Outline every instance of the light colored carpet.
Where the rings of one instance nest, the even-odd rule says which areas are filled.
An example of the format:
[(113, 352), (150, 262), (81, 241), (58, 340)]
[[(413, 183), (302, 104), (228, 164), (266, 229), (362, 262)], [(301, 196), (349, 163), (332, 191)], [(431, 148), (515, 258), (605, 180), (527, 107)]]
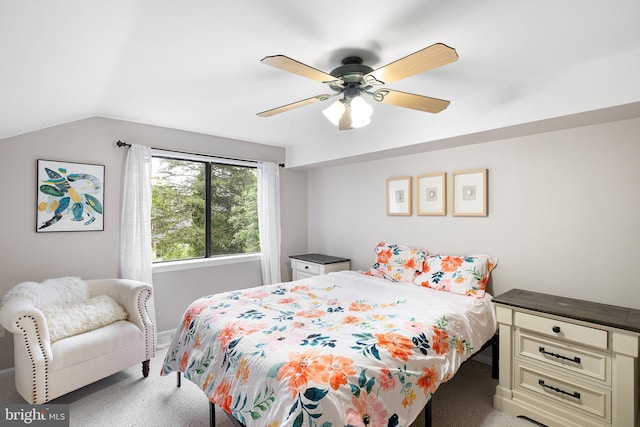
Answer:
[[(205, 427), (209, 425), (209, 405), (205, 396), (195, 384), (183, 379), (181, 388), (176, 388), (176, 374), (164, 377), (158, 375), (166, 350), (161, 350), (151, 362), (151, 371), (148, 378), (143, 378), (140, 364), (50, 402), (70, 405), (70, 427), (141, 427), (172, 426)], [(433, 399), (433, 427), (470, 427), (493, 426), (534, 427), (538, 425), (527, 420), (510, 416), (493, 408), (492, 399), (497, 381), (491, 378), (490, 366), (472, 360), (465, 363), (452, 380), (440, 386)], [(0, 404), (25, 403), (15, 390), (13, 376), (3, 376), (0, 382)], [(225, 414), (216, 410), (217, 427), (232, 427)], [(413, 426), (422, 426), (422, 417)]]

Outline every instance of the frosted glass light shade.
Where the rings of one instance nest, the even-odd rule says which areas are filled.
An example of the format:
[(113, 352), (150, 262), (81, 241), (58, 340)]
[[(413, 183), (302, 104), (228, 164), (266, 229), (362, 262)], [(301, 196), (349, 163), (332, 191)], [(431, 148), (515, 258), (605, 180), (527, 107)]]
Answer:
[(340, 119), (346, 108), (341, 100), (338, 100), (325, 109), (324, 108), (323, 113), (328, 120), (336, 126), (338, 126)]
[(361, 96), (357, 96), (351, 100), (351, 108), (352, 128), (357, 128), (362, 127), (367, 125), (371, 122), (370, 117), (373, 110), (371, 106), (367, 103), (364, 100)]
[[(367, 125), (371, 122), (370, 117), (372, 113), (373, 109), (361, 96), (357, 96), (350, 100), (351, 112), (351, 128), (357, 128), (362, 127)], [(338, 126), (341, 118), (344, 113), (346, 108), (343, 100), (338, 100), (322, 111), (323, 113), (328, 120), (336, 126)]]

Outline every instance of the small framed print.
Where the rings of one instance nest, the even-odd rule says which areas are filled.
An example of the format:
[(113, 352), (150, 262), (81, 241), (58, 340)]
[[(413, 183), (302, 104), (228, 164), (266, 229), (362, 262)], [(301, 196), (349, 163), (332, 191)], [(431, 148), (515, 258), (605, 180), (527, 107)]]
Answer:
[(411, 216), (412, 201), (411, 192), (411, 177), (403, 177), (401, 178), (393, 178), (387, 179), (386, 201), (387, 211), (387, 215)]
[(104, 231), (104, 226), (103, 214), (105, 169), (105, 165), (46, 160), (38, 159), (37, 164), (37, 195), (36, 232), (81, 231)]
[(487, 169), (480, 169), (478, 170), (472, 170), (456, 172), (452, 172), (453, 196), (452, 216), (487, 216)]
[(417, 210), (417, 215), (446, 215), (446, 173), (439, 173), (437, 174), (424, 174), (416, 177), (416, 188)]

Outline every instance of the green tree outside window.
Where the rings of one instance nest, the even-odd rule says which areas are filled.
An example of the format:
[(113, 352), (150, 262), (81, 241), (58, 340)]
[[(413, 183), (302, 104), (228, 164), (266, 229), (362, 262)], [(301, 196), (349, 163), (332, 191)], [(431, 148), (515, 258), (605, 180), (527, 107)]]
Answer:
[[(152, 245), (154, 262), (199, 258), (213, 256), (260, 252), (257, 208), (257, 168), (189, 160), (154, 157), (152, 177)], [(210, 181), (210, 204), (206, 204), (207, 180)], [(207, 236), (206, 229), (208, 215), (211, 223), (207, 252)]]

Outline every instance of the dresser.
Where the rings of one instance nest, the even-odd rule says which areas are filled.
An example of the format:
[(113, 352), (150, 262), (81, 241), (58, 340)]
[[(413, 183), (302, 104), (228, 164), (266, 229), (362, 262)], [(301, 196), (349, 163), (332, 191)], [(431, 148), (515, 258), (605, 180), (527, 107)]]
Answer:
[(640, 310), (585, 301), (516, 289), (494, 298), (499, 326), (499, 366), (500, 376), (494, 399), (494, 407), (515, 416), (524, 416), (548, 426), (613, 427), (640, 427), (639, 408), (640, 369), (639, 364), (640, 332)]
[(350, 259), (326, 255), (314, 253), (307, 254), (290, 256), (292, 272), (292, 280), (298, 280), (303, 278), (325, 274), (332, 272), (350, 269)]

